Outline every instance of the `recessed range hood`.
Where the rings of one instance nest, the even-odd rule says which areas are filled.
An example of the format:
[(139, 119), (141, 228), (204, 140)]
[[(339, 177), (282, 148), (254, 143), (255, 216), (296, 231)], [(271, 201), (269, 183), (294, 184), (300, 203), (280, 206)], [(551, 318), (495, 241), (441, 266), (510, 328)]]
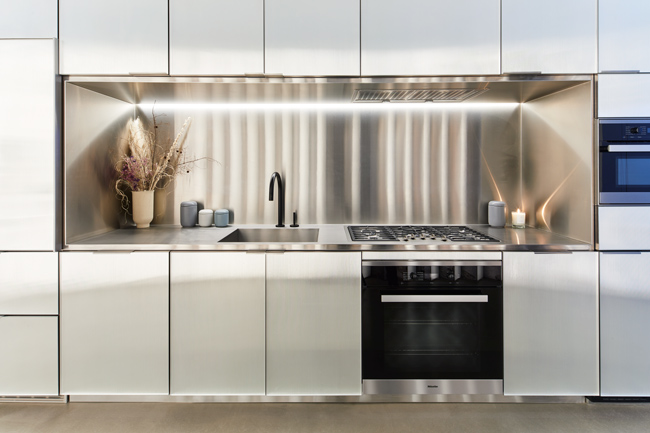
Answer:
[(537, 75), (466, 77), (372, 77), (368, 78), (256, 77), (81, 77), (74, 76), (67, 77), (67, 82), (126, 102), (137, 104), (150, 104), (155, 102), (160, 104), (187, 103), (203, 104), (208, 103), (224, 104), (233, 103), (329, 103), (376, 102), (430, 102), (523, 103), (567, 89), (591, 80), (591, 76), (585, 75), (559, 76)]

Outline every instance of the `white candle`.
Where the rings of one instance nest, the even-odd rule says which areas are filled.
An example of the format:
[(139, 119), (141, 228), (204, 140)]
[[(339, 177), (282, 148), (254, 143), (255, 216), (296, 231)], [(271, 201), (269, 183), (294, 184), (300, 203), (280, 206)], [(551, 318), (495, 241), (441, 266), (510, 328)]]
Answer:
[(521, 212), (518, 208), (517, 211), (513, 211), (512, 214), (512, 226), (515, 228), (524, 228), (525, 226), (525, 216), (526, 216), (525, 212)]

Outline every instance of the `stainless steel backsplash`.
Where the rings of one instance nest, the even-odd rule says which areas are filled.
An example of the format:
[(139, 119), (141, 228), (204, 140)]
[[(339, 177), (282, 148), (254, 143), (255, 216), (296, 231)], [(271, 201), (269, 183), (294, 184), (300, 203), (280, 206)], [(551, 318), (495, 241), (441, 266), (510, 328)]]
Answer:
[[(268, 201), (270, 175), (276, 170), (281, 174), (285, 187), (286, 210), (285, 221), (290, 221), (292, 212), (297, 211), (299, 223), (365, 223), (464, 224), (487, 223), (487, 202), (502, 199), (511, 208), (523, 207), (534, 215), (533, 207), (540, 203), (538, 198), (523, 198), (525, 194), (549, 195), (528, 185), (536, 178), (522, 175), (523, 158), (544, 159), (543, 148), (558, 149), (541, 138), (534, 138), (539, 127), (554, 131), (553, 119), (545, 126), (535, 120), (535, 128), (522, 127), (522, 120), (534, 117), (532, 112), (524, 117), (526, 104), (397, 104), (351, 104), (331, 106), (314, 104), (216, 105), (158, 105), (156, 110), (171, 135), (179, 129), (186, 117), (193, 117), (187, 140), (188, 153), (197, 158), (210, 158), (198, 162), (190, 173), (180, 176), (174, 185), (156, 195), (156, 224), (180, 224), (180, 202), (188, 200), (200, 201), (207, 209), (228, 208), (234, 224), (274, 224), (277, 219), (277, 203)], [(135, 113), (151, 120), (151, 106), (136, 106), (69, 84), (66, 88), (66, 224), (68, 242), (83, 236), (119, 227), (123, 220), (112, 185), (96, 172), (111, 169), (109, 162), (122, 137), (127, 119)], [(573, 230), (578, 219), (589, 226), (592, 212), (581, 203), (577, 216), (569, 221), (555, 217), (547, 229), (560, 232), (588, 241), (592, 238), (583, 230)], [(573, 116), (576, 105), (590, 112), (591, 96), (590, 91), (570, 95), (573, 103), (565, 107), (566, 100), (552, 106), (560, 116)], [(584, 167), (571, 175), (580, 177), (577, 190), (567, 194), (590, 194), (591, 170)], [(592, 130), (579, 123), (583, 138), (571, 141), (583, 154), (591, 152)], [(551, 138), (563, 149), (562, 138)], [(531, 147), (542, 149), (531, 153)], [(93, 124), (93, 135), (88, 129)]]
[(178, 223), (180, 201), (197, 200), (209, 208), (228, 208), (234, 216), (234, 224), (272, 223), (277, 220), (277, 204), (268, 200), (270, 175), (277, 170), (284, 181), (287, 221), (295, 209), (301, 223), (479, 223), (487, 221), (487, 202), (495, 197), (497, 190), (506, 201), (518, 196), (520, 186), (510, 180), (519, 176), (519, 110), (517, 104), (483, 110), (424, 110), (420, 108), (374, 111), (320, 111), (316, 108), (297, 108), (286, 110), (241, 109), (230, 111), (190, 111), (179, 109), (165, 113), (173, 117), (176, 131), (185, 117), (193, 117), (188, 139), (189, 151), (197, 157), (207, 156), (216, 162), (200, 161), (190, 174), (178, 179), (173, 190), (167, 193), (165, 216), (156, 219), (161, 223)]

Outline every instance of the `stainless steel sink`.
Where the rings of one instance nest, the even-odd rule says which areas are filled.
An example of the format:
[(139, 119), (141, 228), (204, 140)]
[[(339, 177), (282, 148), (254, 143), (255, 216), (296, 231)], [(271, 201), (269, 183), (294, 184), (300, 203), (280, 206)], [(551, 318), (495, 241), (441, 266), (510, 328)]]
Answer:
[(317, 242), (318, 238), (319, 229), (301, 229), (279, 228), (275, 229), (272, 228), (268, 229), (237, 229), (233, 232), (225, 237), (219, 242), (224, 243), (249, 242), (256, 243), (273, 243), (282, 242), (286, 243), (301, 242)]

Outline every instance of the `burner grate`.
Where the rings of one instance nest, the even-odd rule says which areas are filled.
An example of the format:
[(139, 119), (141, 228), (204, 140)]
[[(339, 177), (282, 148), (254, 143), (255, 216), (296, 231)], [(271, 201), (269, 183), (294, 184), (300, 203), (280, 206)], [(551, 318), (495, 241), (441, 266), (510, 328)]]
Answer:
[(349, 233), (353, 241), (398, 241), (419, 240), (424, 241), (431, 240), (458, 242), (500, 242), (500, 241), (477, 231), (464, 226), (348, 226)]

